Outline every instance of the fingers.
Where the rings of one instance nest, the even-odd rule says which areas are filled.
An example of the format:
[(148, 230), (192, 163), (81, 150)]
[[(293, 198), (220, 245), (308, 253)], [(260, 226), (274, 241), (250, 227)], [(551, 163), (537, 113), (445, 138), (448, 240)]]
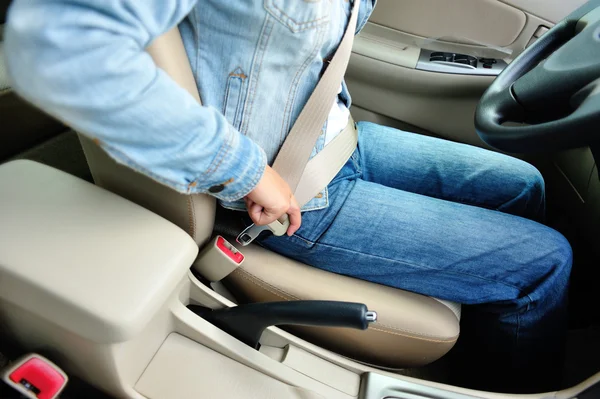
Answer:
[(301, 226), (301, 214), (299, 205), (292, 194), (288, 208), (283, 207), (278, 209), (267, 209), (248, 198), (245, 199), (248, 214), (255, 225), (267, 225), (287, 214), (290, 222), (290, 224), (286, 232), (288, 236), (292, 236)]
[(266, 208), (256, 203), (252, 202), (252, 203), (248, 208), (248, 213), (254, 223), (255, 224), (261, 226), (269, 224), (275, 221), (281, 217), (281, 216), (286, 214), (285, 207), (277, 209), (272, 209)]
[(263, 214), (263, 207), (258, 204), (254, 203), (253, 201), (249, 200), (247, 203), (247, 210), (250, 217), (254, 224), (261, 225), (261, 218)]
[(292, 196), (291, 199), (290, 206), (287, 212), (289, 218), (290, 224), (287, 231), (287, 236), (291, 236), (300, 228), (301, 224), (301, 215), (300, 208), (294, 196)]

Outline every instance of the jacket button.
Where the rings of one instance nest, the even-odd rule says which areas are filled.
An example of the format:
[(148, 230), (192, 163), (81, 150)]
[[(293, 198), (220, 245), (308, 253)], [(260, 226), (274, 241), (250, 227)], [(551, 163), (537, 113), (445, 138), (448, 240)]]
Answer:
[(225, 188), (226, 187), (222, 184), (220, 184), (210, 187), (208, 191), (213, 194), (216, 194), (222, 192)]

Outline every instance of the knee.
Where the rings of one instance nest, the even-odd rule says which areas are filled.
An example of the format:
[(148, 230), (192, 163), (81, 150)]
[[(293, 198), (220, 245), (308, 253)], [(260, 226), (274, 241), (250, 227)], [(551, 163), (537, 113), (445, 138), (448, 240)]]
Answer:
[(562, 234), (555, 230), (547, 227), (547, 234), (545, 234), (545, 242), (541, 243), (547, 254), (552, 257), (555, 269), (558, 274), (570, 275), (573, 258), (573, 254), (571, 246), (567, 239)]
[[(547, 322), (553, 319), (550, 315), (551, 312), (555, 317), (559, 317), (566, 310), (566, 306), (573, 259), (571, 247), (569, 243), (565, 237), (557, 231), (547, 228), (546, 232), (538, 244), (538, 248), (542, 251), (538, 254), (544, 259), (543, 263), (545, 267), (539, 268), (535, 288), (531, 290), (528, 294), (529, 299), (533, 301), (535, 306), (542, 306), (546, 313), (545, 317)], [(554, 326), (559, 325), (563, 321), (557, 321)]]
[(570, 244), (564, 236), (558, 232), (545, 226), (537, 225), (533, 238), (528, 260), (523, 264), (524, 268), (520, 276), (524, 289), (521, 293), (526, 297), (524, 304), (529, 305), (531, 300), (534, 304), (544, 303), (547, 305), (558, 306), (564, 303), (568, 290), (572, 264), (572, 252)]
[(543, 198), (545, 195), (545, 182), (543, 177), (541, 173), (537, 168), (530, 164), (526, 162), (522, 161), (519, 166), (519, 171), (515, 174), (522, 183), (524, 193), (529, 197), (538, 198)]
[(509, 161), (504, 163), (502, 170), (503, 175), (501, 180), (504, 194), (506, 195), (507, 201), (500, 206), (498, 210), (520, 216), (540, 222), (543, 222), (545, 215), (545, 183), (542, 175), (537, 168), (526, 162), (516, 159), (506, 157)]

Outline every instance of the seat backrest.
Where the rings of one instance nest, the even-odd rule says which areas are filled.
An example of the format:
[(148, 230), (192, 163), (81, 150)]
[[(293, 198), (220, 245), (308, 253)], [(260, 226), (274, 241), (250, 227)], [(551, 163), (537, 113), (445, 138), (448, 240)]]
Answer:
[[(80, 134), (80, 139), (89, 166), (96, 184), (132, 201), (171, 221), (190, 234), (199, 246), (203, 244), (210, 238), (213, 230), (216, 206), (215, 198), (207, 195), (187, 195), (181, 194), (129, 168), (119, 164), (111, 158), (98, 146), (88, 138)], [(153, 58), (157, 66), (169, 74), (179, 85), (185, 89), (200, 102), (200, 98), (190, 65), (178, 28), (176, 27), (155, 40), (147, 50)]]

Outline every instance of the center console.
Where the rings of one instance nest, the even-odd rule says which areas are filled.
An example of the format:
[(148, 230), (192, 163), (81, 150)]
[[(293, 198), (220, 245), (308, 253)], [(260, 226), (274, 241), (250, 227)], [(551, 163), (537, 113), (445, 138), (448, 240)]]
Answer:
[[(497, 398), (510, 396), (468, 390), (405, 377), (358, 363), (313, 345), (275, 327), (268, 328), (262, 335), (259, 349), (245, 344), (189, 309), (195, 306), (214, 309), (236, 306), (216, 286), (212, 288), (198, 280), (189, 270), (199, 251), (196, 243), (180, 228), (147, 210), (116, 195), (57, 170), (29, 161), (16, 161), (0, 166), (0, 326), (31, 351), (42, 351), (70, 374), (78, 376), (116, 397), (164, 399), (177, 398), (321, 398), (334, 399)], [(594, 380), (578, 388), (577, 394), (590, 388)], [(568, 398), (557, 392), (555, 398)]]

